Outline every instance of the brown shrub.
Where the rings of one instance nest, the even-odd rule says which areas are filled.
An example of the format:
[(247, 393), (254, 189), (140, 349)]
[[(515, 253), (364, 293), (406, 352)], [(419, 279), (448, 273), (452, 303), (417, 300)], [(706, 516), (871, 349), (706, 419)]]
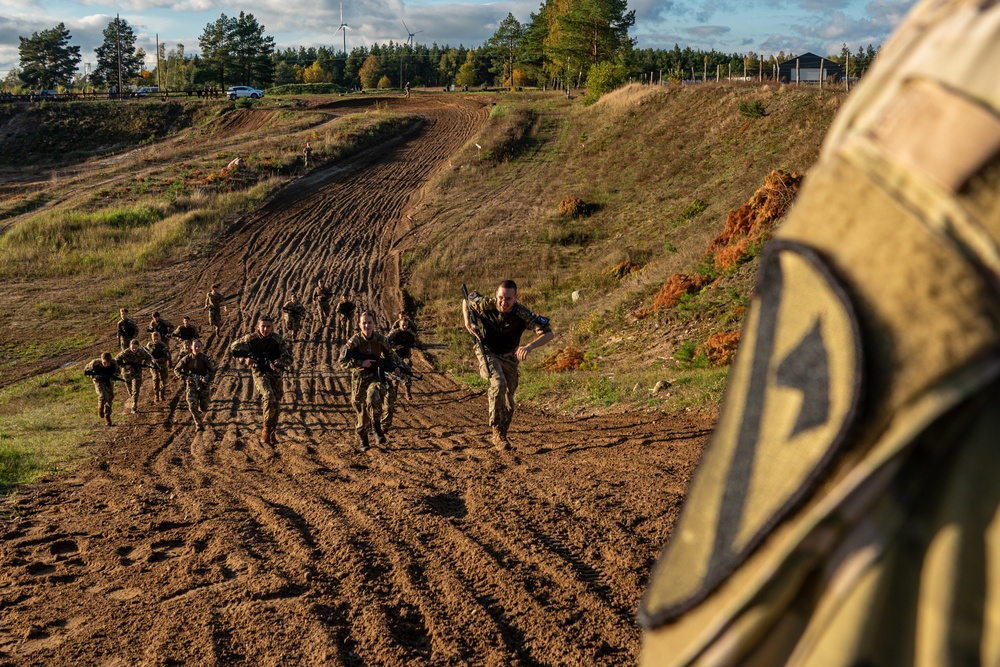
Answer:
[(587, 211), (587, 205), (581, 198), (571, 195), (563, 198), (559, 206), (559, 210), (561, 214), (567, 217), (578, 217), (584, 215)]
[(724, 271), (735, 268), (741, 264), (749, 255), (750, 239), (744, 238), (734, 244), (724, 247), (716, 252), (714, 258), (714, 266), (717, 271)]
[(695, 293), (710, 280), (700, 275), (691, 276), (680, 274), (673, 274), (666, 282), (658, 293), (653, 305), (653, 311), (657, 312), (662, 309), (676, 306), (683, 295)]
[(576, 346), (570, 345), (570, 346), (556, 350), (539, 363), (539, 367), (552, 371), (560, 372), (580, 369), (585, 360), (584, 352)]
[(734, 331), (732, 332), (719, 332), (713, 335), (696, 351), (696, 355), (704, 353), (711, 362), (713, 366), (723, 366), (731, 363), (735, 355), (740, 339), (741, 331)]
[(765, 178), (765, 183), (743, 206), (728, 213), (724, 230), (709, 246), (709, 251), (716, 251), (739, 242), (744, 239), (748, 239), (752, 242), (762, 239), (785, 213), (795, 198), (803, 177), (797, 173), (790, 174), (782, 170), (774, 170)]
[(617, 280), (622, 280), (627, 276), (640, 270), (641, 268), (639, 264), (634, 263), (630, 260), (624, 260), (607, 271), (607, 274), (611, 277)]

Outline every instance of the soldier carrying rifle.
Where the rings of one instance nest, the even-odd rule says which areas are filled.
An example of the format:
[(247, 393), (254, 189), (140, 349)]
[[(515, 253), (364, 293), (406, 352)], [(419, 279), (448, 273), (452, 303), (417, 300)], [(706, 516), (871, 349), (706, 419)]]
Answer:
[(98, 398), (98, 415), (105, 419), (107, 426), (113, 426), (111, 417), (114, 395), (114, 381), (123, 381), (118, 375), (119, 368), (110, 352), (103, 352), (100, 358), (93, 360), (87, 364), (84, 370), (85, 375), (92, 378)]
[(307, 316), (305, 308), (298, 300), (296, 294), (292, 294), (287, 302), (281, 307), (283, 322), (286, 328), (291, 334), (291, 338), (293, 342), (297, 342), (298, 332), (301, 327), (301, 323)]
[(143, 372), (142, 368), (150, 368), (156, 370), (157, 362), (146, 349), (140, 347), (138, 339), (131, 339), (128, 348), (120, 353), (114, 361), (121, 367), (126, 389), (130, 395), (130, 412), (134, 414), (137, 412)]
[(243, 359), (243, 363), (251, 369), (255, 388), (260, 396), (264, 422), (261, 437), (262, 444), (277, 444), (276, 429), (283, 392), (282, 373), (290, 367), (293, 361), (291, 349), (286, 341), (279, 335), (273, 332), (273, 321), (270, 316), (261, 314), (258, 320), (256, 332), (245, 335), (232, 343), (230, 350), (233, 357)]
[(202, 352), (203, 345), (199, 339), (194, 339), (191, 343), (191, 353), (185, 355), (179, 360), (174, 369), (175, 376), (185, 382), (187, 403), (195, 423), (196, 431), (204, 431), (204, 414), (209, 410), (210, 386), (214, 377), (215, 369), (214, 364), (210, 358)]

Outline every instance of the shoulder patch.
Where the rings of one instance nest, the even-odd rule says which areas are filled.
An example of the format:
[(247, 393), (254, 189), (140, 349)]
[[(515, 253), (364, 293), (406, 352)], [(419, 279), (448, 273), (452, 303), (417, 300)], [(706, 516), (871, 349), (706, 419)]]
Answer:
[(550, 322), (548, 318), (543, 316), (537, 315), (533, 312), (531, 314), (533, 321), (537, 324), (541, 326), (548, 326)]
[(726, 389), (722, 412), (690, 490), (683, 512), (655, 568), (639, 609), (639, 619), (648, 629), (668, 622), (700, 603), (751, 555), (775, 527), (809, 498), (839, 452), (856, 417), (861, 397), (863, 360), (856, 314), (846, 293), (817, 252), (799, 244), (778, 240), (769, 243), (762, 259), (756, 294), (744, 323), (743, 337)]

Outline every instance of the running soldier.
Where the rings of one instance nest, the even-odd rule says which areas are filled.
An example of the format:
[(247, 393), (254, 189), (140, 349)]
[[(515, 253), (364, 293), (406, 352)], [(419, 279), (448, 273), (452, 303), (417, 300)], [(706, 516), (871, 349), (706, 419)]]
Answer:
[[(350, 339), (341, 351), (340, 362), (343, 369), (351, 371), (352, 389), (352, 404), (357, 415), (356, 430), (359, 449), (363, 452), (369, 449), (369, 429), (374, 432), (378, 444), (386, 444), (386, 438), (381, 425), (387, 421), (391, 424), (391, 407), (386, 404), (390, 379), (386, 378), (385, 369), (379, 368), (377, 359), (386, 359), (396, 366), (393, 372), (398, 374), (403, 363), (392, 349), (386, 337), (375, 331), (374, 317), (368, 313), (362, 313), (359, 319), (359, 332)], [(354, 355), (362, 355), (369, 358), (358, 358)]]
[(297, 295), (292, 294), (289, 299), (282, 307), (282, 317), (285, 328), (291, 333), (291, 338), (292, 342), (297, 342), (298, 333), (300, 329), (302, 321), (306, 318), (306, 311), (303, 305), (298, 301)]
[(115, 360), (122, 370), (122, 376), (125, 381), (125, 386), (131, 398), (129, 407), (132, 414), (137, 413), (143, 374), (142, 368), (147, 367), (155, 370), (156, 364), (149, 352), (140, 346), (138, 339), (133, 339), (130, 343), (128, 348), (119, 354)]
[(313, 150), (311, 146), (310, 142), (307, 142), (303, 150), (304, 160), (304, 165), (307, 169), (311, 166), (312, 154)]
[(219, 336), (219, 328), (222, 322), (222, 309), (229, 310), (224, 304), (226, 297), (220, 293), (218, 284), (213, 284), (210, 291), (206, 295), (204, 309), (209, 310), (209, 323), (214, 329), (215, 334)]
[(333, 295), (332, 290), (324, 285), (324, 280), (317, 280), (317, 286), (313, 292), (312, 298), (317, 307), (317, 316), (320, 326), (329, 326), (330, 321), (331, 307), (330, 300)]
[(101, 357), (88, 363), (84, 370), (84, 374), (92, 379), (98, 398), (98, 416), (104, 418), (107, 426), (113, 426), (111, 417), (114, 397), (114, 381), (122, 379), (117, 375), (119, 369), (110, 352), (103, 352)]
[(159, 311), (153, 311), (152, 318), (147, 328), (147, 332), (151, 333), (155, 331), (161, 334), (161, 337), (165, 340), (174, 334), (175, 326), (170, 321), (161, 318)]
[(179, 360), (174, 369), (174, 375), (185, 383), (186, 397), (189, 409), (195, 423), (195, 431), (204, 431), (204, 415), (209, 410), (210, 387), (214, 377), (215, 367), (211, 359), (202, 352), (202, 342), (198, 339), (194, 339), (191, 343), (191, 353), (184, 356)]
[[(462, 305), (465, 328), (481, 343), (474, 346), (481, 377), (491, 383), (488, 394), (489, 416), (492, 443), (500, 450), (509, 450), (511, 446), (507, 433), (515, 410), (514, 400), (519, 380), (519, 363), (525, 359), (532, 350), (549, 342), (554, 336), (547, 318), (535, 314), (517, 300), (517, 287), (513, 280), (505, 280), (499, 286), (494, 297), (482, 297), (473, 292)], [(536, 332), (537, 338), (527, 345), (520, 345), (521, 335), (529, 328)], [(472, 322), (473, 316), (480, 322), (481, 328)]]
[(642, 665), (950, 666), (1000, 664), (1000, 446), (1000, 291), (1000, 77), (1000, 3), (935, 0), (917, 3), (841, 107), (790, 213), (765, 248), (717, 424), (641, 602)]
[(262, 443), (276, 445), (276, 431), (283, 391), (282, 373), (290, 368), (293, 361), (291, 349), (281, 336), (273, 332), (273, 319), (267, 315), (261, 315), (258, 320), (257, 330), (233, 342), (230, 348), (231, 354), (235, 357), (243, 359), (243, 363), (251, 368), (255, 389), (260, 396), (263, 416)]
[(137, 323), (132, 319), (128, 317), (128, 310), (125, 308), (120, 308), (120, 319), (117, 325), (117, 336), (121, 351), (123, 351), (128, 347), (131, 340), (139, 335), (139, 329)]
[(158, 403), (164, 399), (164, 394), (168, 377), (168, 371), (172, 366), (172, 361), (171, 354), (169, 349), (158, 332), (151, 332), (151, 340), (145, 348), (155, 362), (155, 367), (150, 369), (154, 392), (154, 402)]
[[(402, 316), (388, 335), (388, 341), (399, 358), (408, 366), (412, 367), (411, 359), (412, 353), (412, 348), (416, 346), (416, 338), (412, 328), (412, 322), (408, 317)], [(403, 383), (405, 394), (408, 401), (412, 399), (411, 389), (412, 379), (408, 376)], [(395, 399), (396, 388), (392, 387), (391, 391), (393, 404)]]
[(173, 332), (173, 336), (183, 341), (192, 341), (198, 337), (198, 330), (192, 325), (189, 317), (184, 316), (182, 325), (178, 326)]
[(356, 311), (356, 304), (349, 299), (349, 295), (345, 293), (341, 297), (341, 301), (338, 303), (336, 311), (337, 317), (337, 323), (336, 340), (346, 342), (351, 335), (353, 318)]

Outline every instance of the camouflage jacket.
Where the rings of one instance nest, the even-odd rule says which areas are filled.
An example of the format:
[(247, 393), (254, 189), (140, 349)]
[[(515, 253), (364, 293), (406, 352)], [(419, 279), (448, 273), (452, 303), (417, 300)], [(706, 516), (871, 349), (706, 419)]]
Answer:
[[(230, 347), (230, 352), (251, 353), (286, 370), (290, 368), (293, 362), (293, 357), (291, 349), (287, 342), (278, 334), (272, 332), (270, 336), (265, 338), (255, 331), (240, 338), (233, 342)], [(275, 375), (279, 373), (268, 367), (263, 367), (259, 364), (254, 364), (251, 368), (255, 374), (262, 374)]]
[(172, 361), (170, 352), (168, 346), (163, 342), (161, 341), (156, 343), (150, 342), (145, 348), (155, 362), (161, 365), (165, 364), (169, 365)]
[(161, 336), (165, 338), (171, 335), (175, 329), (175, 326), (170, 322), (162, 318), (158, 320), (151, 320), (147, 328), (147, 332), (157, 332), (161, 334)]
[(205, 306), (214, 310), (219, 310), (226, 298), (222, 293), (213, 294), (211, 291), (206, 294)]
[(139, 332), (138, 326), (134, 320), (130, 318), (126, 318), (119, 321), (117, 325), (117, 333), (118, 337), (126, 339), (129, 341), (135, 338)]
[(368, 368), (364, 368), (361, 361), (348, 356), (349, 351), (353, 350), (362, 354), (387, 359), (401, 367), (406, 366), (393, 349), (386, 336), (376, 331), (372, 334), (371, 338), (365, 338), (362, 333), (358, 333), (351, 337), (342, 349), (339, 360), (341, 367), (352, 372), (352, 378), (359, 379), (373, 380), (378, 378), (378, 369), (373, 364)]
[(519, 346), (522, 333), (528, 329), (532, 329), (540, 335), (552, 332), (548, 318), (537, 315), (518, 301), (509, 313), (503, 313), (498, 309), (496, 297), (483, 297), (473, 293), (470, 297), (470, 307), (480, 320), (482, 340), (488, 350), (497, 354), (505, 354), (513, 352)]
[(113, 359), (109, 366), (104, 366), (101, 359), (97, 358), (88, 363), (85, 367), (84, 374), (90, 376), (95, 383), (99, 383), (107, 385), (112, 385), (114, 377), (118, 376), (119, 366)]
[(320, 288), (321, 287), (316, 287), (313, 293), (313, 301), (319, 303), (324, 303), (328, 302), (333, 295), (332, 289), (326, 287)]
[(134, 352), (130, 349), (126, 349), (115, 358), (116, 363), (122, 367), (122, 374), (125, 379), (130, 379), (142, 374), (143, 367), (155, 367), (157, 362), (146, 349), (140, 347)]
[(205, 382), (211, 383), (214, 377), (215, 370), (215, 366), (212, 360), (205, 353), (194, 354), (184, 354), (178, 361), (174, 369), (174, 373), (176, 377), (183, 380), (187, 380), (191, 375), (203, 377)]
[(306, 316), (306, 311), (301, 302), (295, 301), (288, 301), (283, 305), (281, 309), (285, 318), (289, 318), (293, 317), (300, 320)]

